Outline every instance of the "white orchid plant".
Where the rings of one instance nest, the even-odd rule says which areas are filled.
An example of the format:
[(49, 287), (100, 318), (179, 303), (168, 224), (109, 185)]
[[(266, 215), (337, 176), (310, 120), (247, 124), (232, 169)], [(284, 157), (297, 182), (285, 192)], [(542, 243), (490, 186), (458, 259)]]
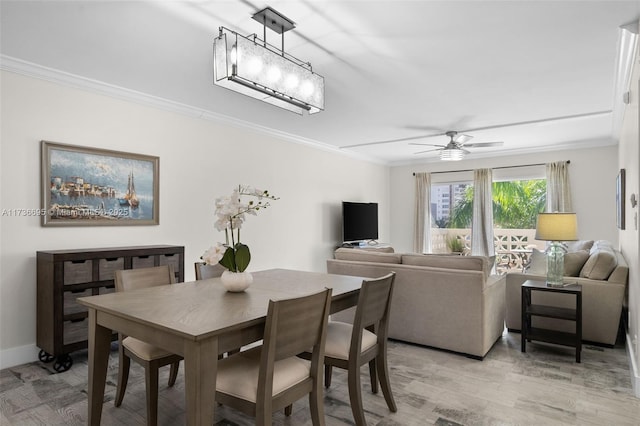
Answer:
[(264, 209), (270, 206), (270, 200), (278, 200), (266, 190), (257, 189), (249, 186), (239, 185), (230, 196), (217, 198), (215, 202), (215, 213), (216, 217), (215, 228), (220, 231), (224, 230), (226, 243), (218, 243), (206, 251), (200, 258), (207, 264), (214, 264), (218, 263), (232, 272), (244, 272), (250, 263), (251, 257), (250, 251), (248, 246), (240, 242), (240, 230), (247, 214), (256, 216), (259, 210)]

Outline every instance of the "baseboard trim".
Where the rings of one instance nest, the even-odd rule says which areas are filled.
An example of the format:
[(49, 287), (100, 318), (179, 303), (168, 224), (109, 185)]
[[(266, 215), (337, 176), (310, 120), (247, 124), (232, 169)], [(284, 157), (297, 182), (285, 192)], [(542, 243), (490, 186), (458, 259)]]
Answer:
[(38, 360), (38, 354), (39, 350), (35, 344), (32, 344), (23, 346), (16, 347), (0, 351), (0, 369), (4, 369), (31, 362)]
[(629, 357), (630, 371), (632, 386), (634, 393), (637, 398), (640, 398), (640, 370), (638, 369), (638, 365), (636, 361), (636, 355), (633, 348), (632, 343), (632, 339), (627, 332), (625, 342), (626, 340), (626, 345), (627, 353)]

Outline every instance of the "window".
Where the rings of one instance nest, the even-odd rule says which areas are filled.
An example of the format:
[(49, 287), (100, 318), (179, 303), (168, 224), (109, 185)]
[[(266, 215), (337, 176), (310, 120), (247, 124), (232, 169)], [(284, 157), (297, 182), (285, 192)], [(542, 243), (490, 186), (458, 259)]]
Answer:
[[(543, 243), (534, 240), (537, 214), (544, 211), (546, 200), (546, 183), (544, 166), (540, 167), (513, 168), (506, 170), (494, 170), (493, 196), (494, 236), (498, 260), (504, 269), (521, 266), (526, 262), (533, 247), (544, 248)], [(464, 246), (463, 252), (470, 252), (470, 240), (473, 209), (473, 187), (471, 174), (456, 173), (456, 180), (439, 175), (432, 180), (431, 193), (431, 245), (433, 253), (447, 253), (459, 250), (460, 245)]]

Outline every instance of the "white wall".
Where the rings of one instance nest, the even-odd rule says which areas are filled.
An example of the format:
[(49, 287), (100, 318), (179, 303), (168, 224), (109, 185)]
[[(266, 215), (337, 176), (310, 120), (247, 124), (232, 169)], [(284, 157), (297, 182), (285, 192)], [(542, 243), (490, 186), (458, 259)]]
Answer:
[(626, 195), (625, 199), (626, 211), (625, 219), (626, 227), (619, 234), (621, 250), (630, 265), (628, 302), (630, 307), (629, 312), (627, 336), (627, 345), (632, 361), (633, 382), (636, 396), (640, 397), (640, 345), (638, 341), (640, 337), (640, 235), (638, 229), (639, 206), (631, 208), (630, 197), (632, 193), (638, 198), (640, 191), (640, 149), (638, 145), (640, 138), (639, 120), (640, 78), (640, 52), (636, 59), (631, 81), (630, 96), (630, 103), (626, 109), (620, 138), (619, 151), (619, 168), (624, 168), (626, 173)]
[[(243, 228), (242, 240), (251, 247), (253, 258), (249, 270), (277, 267), (324, 271), (326, 261), (341, 238), (341, 200), (380, 202), (380, 240), (389, 241), (389, 172), (387, 167), (353, 159), (339, 154), (284, 140), (262, 132), (171, 112), (9, 72), (2, 72), (0, 175), (0, 209), (40, 208), (40, 141), (44, 140), (160, 156), (160, 226), (47, 228), (40, 226), (40, 218), (1, 216), (0, 224), (0, 368), (33, 360), (36, 355), (36, 254), (38, 250), (160, 244), (185, 245), (186, 280), (194, 279), (193, 264), (207, 248), (224, 237), (213, 228), (213, 202), (216, 197), (228, 194), (238, 184), (248, 184), (267, 189), (281, 198), (255, 217), (250, 217)], [(283, 119), (310, 120), (314, 117), (302, 117), (283, 111)]]
[[(457, 162), (440, 162), (391, 168), (390, 199), (392, 221), (391, 226), (392, 244), (400, 251), (413, 251), (414, 195), (414, 181), (413, 172), (434, 172), (512, 166), (570, 160), (570, 176), (573, 206), (578, 218), (578, 236), (582, 239), (603, 239), (611, 241), (614, 245), (618, 245), (618, 234), (616, 228), (615, 187), (616, 177), (618, 173), (617, 158), (617, 146), (566, 151), (556, 151), (516, 156), (505, 156), (489, 158), (471, 158)], [(470, 173), (470, 180), (474, 179)], [(515, 172), (519, 169), (511, 169)]]

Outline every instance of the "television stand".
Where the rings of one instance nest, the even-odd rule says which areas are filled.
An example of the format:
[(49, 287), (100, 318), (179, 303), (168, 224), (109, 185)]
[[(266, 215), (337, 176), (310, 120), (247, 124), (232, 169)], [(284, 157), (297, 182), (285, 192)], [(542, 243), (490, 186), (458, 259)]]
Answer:
[(340, 247), (347, 248), (387, 248), (392, 246), (387, 243), (380, 243), (375, 240), (370, 240), (366, 241), (357, 241), (343, 242)]

